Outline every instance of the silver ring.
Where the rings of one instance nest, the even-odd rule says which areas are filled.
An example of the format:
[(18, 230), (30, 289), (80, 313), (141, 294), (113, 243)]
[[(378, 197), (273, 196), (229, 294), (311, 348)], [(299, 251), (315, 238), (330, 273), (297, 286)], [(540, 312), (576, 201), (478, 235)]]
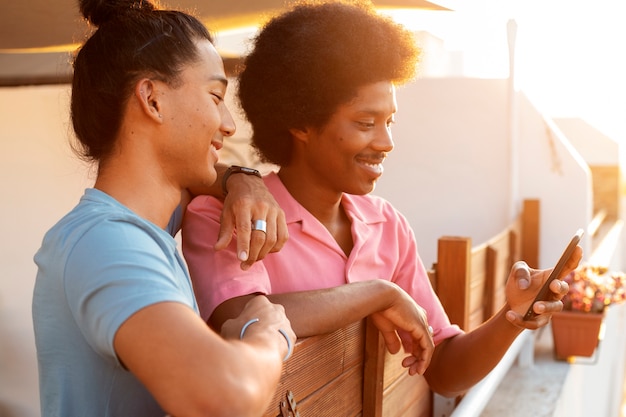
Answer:
[(252, 230), (257, 230), (262, 232), (265, 233), (267, 232), (267, 222), (264, 220), (255, 220), (253, 221), (252, 222)]

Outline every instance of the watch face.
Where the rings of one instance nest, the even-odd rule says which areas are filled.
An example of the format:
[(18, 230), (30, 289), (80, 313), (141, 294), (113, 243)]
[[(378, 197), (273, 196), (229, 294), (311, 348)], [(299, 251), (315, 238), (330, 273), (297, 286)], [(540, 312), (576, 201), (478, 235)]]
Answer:
[(262, 178), (262, 176), (258, 170), (251, 168), (234, 165), (231, 165), (226, 171), (222, 179), (222, 192), (225, 197), (228, 193), (226, 186), (227, 179), (229, 178), (231, 174), (239, 173), (243, 173), (247, 175), (253, 175)]
[(258, 170), (252, 168), (237, 166), (232, 166), (231, 173), (235, 173), (239, 172), (247, 174), (260, 176), (260, 174)]

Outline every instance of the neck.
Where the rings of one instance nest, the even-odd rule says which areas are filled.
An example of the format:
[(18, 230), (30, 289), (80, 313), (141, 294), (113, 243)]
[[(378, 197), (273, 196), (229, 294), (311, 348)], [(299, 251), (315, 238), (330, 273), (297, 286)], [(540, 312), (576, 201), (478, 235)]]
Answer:
[(156, 164), (148, 158), (141, 159), (124, 152), (120, 152), (119, 156), (108, 161), (101, 166), (94, 187), (106, 193), (133, 211), (139, 216), (163, 228), (167, 226), (173, 212), (181, 200), (182, 191), (180, 187), (168, 180)]
[(290, 167), (281, 167), (278, 175), (286, 188), (294, 199), (321, 222), (325, 224), (334, 222), (342, 212), (341, 207), (341, 200), (343, 193), (330, 190), (322, 185), (315, 182), (313, 175), (305, 174), (301, 173)]

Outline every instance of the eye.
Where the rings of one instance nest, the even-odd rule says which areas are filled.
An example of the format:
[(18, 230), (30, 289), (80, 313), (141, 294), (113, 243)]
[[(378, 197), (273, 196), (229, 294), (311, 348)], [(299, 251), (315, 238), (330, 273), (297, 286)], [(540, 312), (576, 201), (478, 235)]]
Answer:
[(217, 104), (224, 101), (224, 97), (221, 94), (217, 93), (211, 93), (211, 94), (214, 98), (215, 99)]
[(375, 127), (375, 123), (372, 121), (358, 121), (356, 122), (359, 127), (365, 129), (370, 129), (374, 127)]

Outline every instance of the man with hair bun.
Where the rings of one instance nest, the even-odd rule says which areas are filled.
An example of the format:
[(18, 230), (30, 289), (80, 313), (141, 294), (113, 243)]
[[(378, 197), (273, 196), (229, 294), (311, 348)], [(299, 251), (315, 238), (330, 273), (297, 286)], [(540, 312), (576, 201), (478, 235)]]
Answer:
[[(391, 132), (397, 109), (395, 88), (414, 77), (418, 53), (410, 31), (377, 13), (370, 3), (341, 1), (323, 2), (302, 2), (272, 19), (258, 32), (239, 78), (238, 98), (252, 128), (252, 142), (262, 160), (278, 165), (279, 170), (264, 177), (267, 185), (285, 212), (290, 238), (280, 252), (272, 253), (246, 271), (239, 270), (234, 245), (227, 251), (216, 252), (205, 239), (218, 234), (221, 203), (210, 196), (197, 196), (188, 207), (183, 226), (183, 250), (190, 268), (202, 316), (217, 329), (241, 312), (242, 307), (256, 294), (266, 294), (270, 300), (283, 305), (294, 329), (300, 337), (331, 332), (370, 315), (392, 354), (403, 348), (407, 356), (402, 363), (410, 374), (424, 374), (432, 390), (450, 397), (463, 392), (484, 377), (492, 369), (524, 328), (535, 329), (548, 323), (553, 312), (560, 311), (567, 284), (557, 279), (551, 284), (549, 301), (535, 303), (536, 318), (524, 321), (522, 317), (551, 271), (530, 269), (525, 263), (517, 263), (511, 270), (506, 288), (507, 303), (489, 320), (473, 332), (464, 333), (449, 320), (431, 286), (418, 252), (415, 237), (407, 220), (389, 202), (370, 194), (383, 172), (383, 160), (394, 147)], [(579, 246), (561, 276), (574, 269), (582, 256)], [(419, 190), (412, 190), (407, 182), (407, 191), (419, 196)]]
[[(223, 325), (221, 338), (200, 318), (189, 275), (173, 236), (177, 233), (190, 192), (227, 192), (224, 232), (218, 244), (227, 245), (235, 225), (238, 231), (236, 250), (239, 267), (244, 269), (284, 243), (286, 235), (283, 213), (258, 178), (231, 174), (222, 191), (215, 166), (224, 138), (232, 135), (236, 126), (224, 102), (228, 82), (221, 59), (206, 28), (196, 18), (178, 11), (157, 9), (147, 0), (82, 0), (79, 9), (98, 28), (75, 56), (71, 106), (71, 117), (77, 140), (74, 147), (84, 159), (98, 163), (95, 186), (86, 190), (78, 205), (47, 232), (35, 259), (38, 269), (33, 298), (33, 317), (40, 378), (41, 413), (43, 417), (204, 416), (261, 416), (267, 407), (296, 338), (282, 306), (270, 303), (265, 296), (254, 296), (238, 315)], [(251, 230), (252, 219), (265, 230)]]

